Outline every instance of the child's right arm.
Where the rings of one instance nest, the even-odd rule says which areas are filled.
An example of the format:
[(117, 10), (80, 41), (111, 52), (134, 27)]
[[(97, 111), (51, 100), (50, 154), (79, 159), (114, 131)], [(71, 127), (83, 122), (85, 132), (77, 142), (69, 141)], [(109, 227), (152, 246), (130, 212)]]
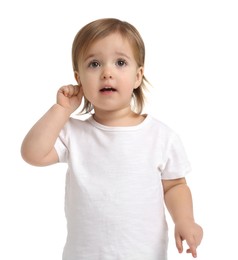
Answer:
[(54, 147), (57, 138), (61, 130), (65, 124), (68, 120), (71, 114), (80, 106), (83, 95), (82, 88), (77, 85), (75, 86), (71, 85), (67, 85), (60, 88), (57, 94), (57, 104), (53, 105), (36, 123), (30, 130), (24, 139), (22, 144), (21, 151), (22, 156), (25, 161), (30, 164), (37, 166), (44, 166), (56, 163), (58, 162), (58, 156)]

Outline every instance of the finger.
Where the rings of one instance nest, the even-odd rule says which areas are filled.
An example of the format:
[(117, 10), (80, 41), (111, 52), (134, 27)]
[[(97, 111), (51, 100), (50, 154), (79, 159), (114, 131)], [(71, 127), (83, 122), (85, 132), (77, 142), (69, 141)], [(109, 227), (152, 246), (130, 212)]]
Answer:
[(196, 248), (197, 248), (195, 239), (194, 238), (193, 236), (192, 238), (191, 238), (187, 240), (186, 241), (189, 247), (189, 249), (185, 252), (190, 253), (191, 253), (193, 257), (197, 257), (197, 255)]
[(67, 97), (71, 97), (78, 94), (79, 93), (79, 89), (77, 85), (65, 85), (67, 86), (63, 86), (61, 89), (62, 93)]
[(68, 97), (71, 97), (75, 95), (75, 89), (76, 89), (74, 85), (69, 85), (67, 86), (68, 92)]
[(68, 97), (70, 92), (70, 90), (69, 85), (64, 85), (66, 86), (62, 86), (59, 90), (58, 92), (63, 94), (64, 96)]
[(77, 96), (81, 91), (82, 93), (82, 87), (78, 85), (74, 85), (74, 95)]
[(175, 235), (176, 246), (178, 250), (179, 253), (182, 253), (183, 251), (183, 246), (181, 237), (178, 235), (176, 237)]
[(196, 248), (190, 248), (186, 250), (187, 253), (191, 253), (194, 258), (198, 257), (197, 256), (197, 253)]

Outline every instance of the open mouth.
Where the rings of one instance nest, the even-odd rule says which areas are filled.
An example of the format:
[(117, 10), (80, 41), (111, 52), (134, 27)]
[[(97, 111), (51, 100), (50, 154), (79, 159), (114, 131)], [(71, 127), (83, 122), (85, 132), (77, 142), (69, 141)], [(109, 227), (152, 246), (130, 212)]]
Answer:
[(100, 88), (100, 92), (114, 92), (117, 90), (115, 88), (109, 87), (105, 87), (101, 89)]

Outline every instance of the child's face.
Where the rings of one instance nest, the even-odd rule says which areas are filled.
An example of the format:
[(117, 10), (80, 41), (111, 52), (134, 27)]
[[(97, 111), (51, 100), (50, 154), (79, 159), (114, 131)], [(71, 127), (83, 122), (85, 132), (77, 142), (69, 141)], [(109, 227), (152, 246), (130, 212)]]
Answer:
[(119, 33), (114, 33), (106, 37), (95, 42), (89, 49), (83, 61), (79, 63), (79, 71), (75, 73), (79, 83), (81, 83), (85, 97), (93, 104), (96, 114), (97, 110), (114, 111), (130, 107), (133, 90), (140, 86), (143, 75), (143, 68), (138, 66), (135, 60), (132, 48), (128, 41), (122, 37)]

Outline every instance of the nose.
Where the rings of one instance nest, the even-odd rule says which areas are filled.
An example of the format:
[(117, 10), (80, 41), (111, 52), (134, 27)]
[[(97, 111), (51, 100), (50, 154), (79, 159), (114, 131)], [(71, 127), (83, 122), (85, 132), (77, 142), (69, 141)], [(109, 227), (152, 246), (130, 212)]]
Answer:
[(110, 68), (108, 67), (110, 66), (106, 66), (106, 68), (105, 66), (102, 72), (102, 79), (112, 79), (112, 72)]

